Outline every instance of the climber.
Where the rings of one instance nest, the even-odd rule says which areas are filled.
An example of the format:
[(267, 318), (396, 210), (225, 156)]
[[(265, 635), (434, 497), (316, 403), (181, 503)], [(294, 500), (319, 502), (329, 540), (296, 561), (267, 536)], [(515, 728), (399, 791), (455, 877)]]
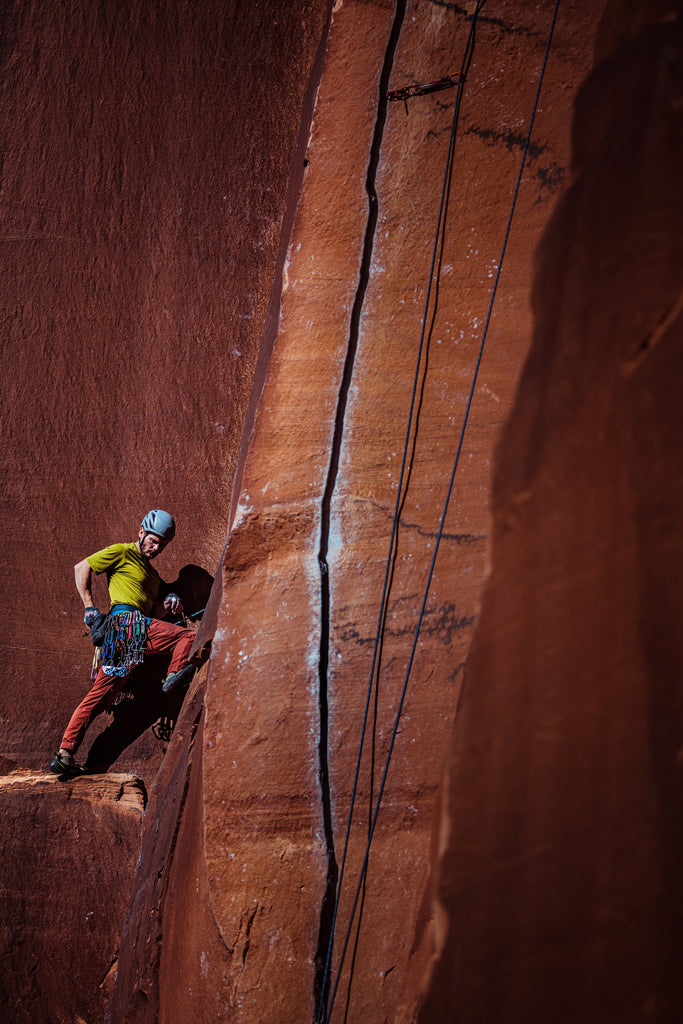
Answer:
[[(75, 761), (74, 755), (93, 719), (110, 705), (124, 686), (132, 670), (147, 654), (172, 653), (169, 671), (161, 689), (167, 693), (189, 683), (196, 668), (188, 659), (195, 635), (193, 631), (161, 620), (159, 616), (182, 613), (182, 601), (178, 595), (170, 593), (158, 604), (162, 580), (150, 563), (175, 536), (175, 521), (166, 511), (156, 509), (143, 518), (136, 542), (111, 545), (89, 556), (74, 566), (76, 587), (85, 607), (84, 621), (97, 648), (92, 676), (94, 684), (74, 712), (50, 766), (54, 773), (72, 775), (83, 773), (86, 769)], [(93, 572), (97, 575), (106, 571), (111, 608), (106, 616), (94, 606), (91, 590)]]

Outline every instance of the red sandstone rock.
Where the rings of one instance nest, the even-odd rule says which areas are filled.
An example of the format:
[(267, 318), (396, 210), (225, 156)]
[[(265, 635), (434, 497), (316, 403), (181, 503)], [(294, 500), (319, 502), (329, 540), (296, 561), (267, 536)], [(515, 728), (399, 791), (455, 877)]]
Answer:
[[(281, 4), (206, 2), (191, 6), (170, 0), (134, 5), (74, 3), (51, 5), (30, 1), (0, 11), (0, 217), (3, 413), (0, 426), (2, 563), (0, 573), (4, 636), (0, 712), (0, 756), (34, 772), (46, 768), (73, 708), (87, 690), (92, 650), (73, 583), (73, 563), (111, 541), (134, 539), (140, 516), (150, 507), (167, 507), (178, 517), (178, 537), (157, 564), (163, 577), (174, 582), (188, 564), (213, 574), (226, 536), (233, 475), (269, 304), (304, 93), (328, 7), (318, 0)], [(85, 881), (99, 869), (98, 906), (111, 915), (107, 934), (73, 971), (32, 987), (20, 961), (5, 982), (23, 995), (21, 1013), (34, 1023), (46, 1019), (101, 1021), (111, 980), (100, 990), (130, 894), (119, 883), (131, 875), (138, 853), (137, 839), (120, 845), (121, 863), (109, 860), (107, 840), (119, 842), (108, 816), (82, 867)], [(68, 927), (83, 926), (78, 880), (69, 869), (55, 876), (47, 847), (26, 830), (22, 886), (32, 895), (30, 908), (8, 878), (11, 905), (6, 919), (27, 949), (49, 949), (52, 906), (62, 900), (61, 884), (77, 897)], [(94, 749), (100, 762), (135, 771), (151, 788), (167, 745), (148, 728), (163, 710), (157, 703), (159, 674), (152, 666), (133, 716), (145, 734), (123, 751), (106, 715), (89, 733), (82, 755)], [(69, 831), (69, 808), (56, 801), (45, 807), (45, 829)], [(33, 821), (35, 789), (23, 788), (11, 819)], [(106, 607), (105, 587), (98, 586), (98, 600)]]
[[(220, 1020), (220, 1012), (215, 1012), (214, 1001), (223, 999), (223, 990), (216, 991), (216, 978), (220, 975), (225, 951), (222, 941), (215, 939), (216, 929), (204, 891), (206, 887), (201, 828), (203, 803), (196, 787), (201, 784), (201, 740), (203, 728), (202, 704), (205, 687), (205, 669), (196, 675), (182, 708), (169, 755), (165, 758), (151, 794), (145, 820), (146, 826), (131, 900), (123, 930), (115, 993), (106, 1020), (137, 1022), (161, 1019), (177, 1012), (177, 1019)], [(188, 942), (195, 955), (190, 970), (177, 955), (177, 948), (186, 949)], [(205, 982), (208, 976), (213, 990), (213, 1000)], [(188, 998), (193, 1007), (192, 1014), (187, 1007)], [(201, 868), (194, 865), (198, 856)]]
[[(0, 450), (9, 471), (4, 525), (16, 555), (2, 582), (12, 599), (17, 660), (10, 664), (1, 714), (5, 752), (26, 766), (42, 763), (85, 684), (89, 646), (81, 636), (69, 570), (74, 560), (136, 522), (140, 505), (166, 504), (178, 514), (182, 529), (161, 570), (172, 578), (187, 559), (211, 570), (221, 547), (242, 424), (247, 417), (230, 535), (210, 610), (218, 625), (208, 676), (195, 680), (152, 793), (109, 1015), (111, 1023), (312, 1020), (330, 838), (341, 857), (439, 198), (453, 93), (439, 93), (389, 108), (383, 130), (373, 143), (382, 63), (391, 39), (392, 3), (337, 2), (283, 284), (279, 332), (271, 351), (280, 292), (269, 307), (292, 148), (310, 62), (324, 22), (324, 4), (207, 6), (192, 14), (167, 0), (129, 24), (112, 13), (76, 12), (62, 23), (30, 5), (5, 36), (6, 162), (1, 204), (12, 246), (6, 381), (17, 397)], [(531, 335), (531, 255), (568, 172), (568, 124), (575, 90), (589, 68), (598, 9), (562, 7), (458, 475), (373, 846), (360, 926), (342, 973), (334, 1019), (411, 1020), (432, 937), (426, 900), (436, 793), (489, 556), (489, 470)], [(553, 6), (489, 0), (482, 13), (460, 117), (439, 298), (388, 616), (379, 689), (374, 693), (333, 964), (333, 979), (410, 648), (538, 77)], [(416, 0), (408, 5), (387, 85), (395, 88), (457, 69), (469, 25), (462, 6)], [(500, 601), (506, 626), (488, 640), (500, 677), (509, 678), (507, 640), (518, 622), (553, 608), (543, 563), (523, 590), (529, 548), (510, 555), (520, 588)], [(327, 692), (329, 822), (321, 807), (319, 662), (324, 609), (319, 558), (329, 463), (338, 455), (325, 554), (330, 590)], [(367, 214), (365, 177), (375, 148), (378, 216), (342, 431), (335, 442), (335, 421), (361, 267)], [(490, 833), (520, 827), (505, 809), (526, 794), (514, 763), (502, 759), (504, 799), (489, 801), (479, 778), (479, 750), (470, 750), (462, 799), (471, 813), (499, 814)], [(162, 758), (148, 734), (121, 758), (153, 779)], [(39, 565), (45, 580), (64, 578), (63, 598), (39, 604), (35, 588), (15, 589)], [(543, 441), (523, 424), (507, 434), (531, 459)], [(524, 632), (509, 641), (522, 665), (537, 641)], [(502, 707), (500, 722), (526, 712), (525, 689)], [(438, 977), (433, 990), (434, 1021), (450, 1014)], [(537, 397), (546, 377), (532, 366), (525, 387)], [(472, 840), (472, 862), (488, 878), (480, 844)], [(565, 764), (557, 791), (573, 793)], [(539, 429), (552, 433), (554, 406)]]
[[(213, 574), (225, 540), (233, 474), (269, 301), (304, 90), (327, 9), (322, 0), (302, 0), (286, 5), (203, 2), (198, 6), (163, 0), (123, 8), (118, 3), (49, 5), (31, 1), (3, 7), (0, 17), (0, 79), (2, 362), (4, 397), (0, 450), (3, 473), (0, 528), (8, 557), (0, 565), (0, 589), (7, 642), (0, 700), (0, 750), (27, 768), (43, 769), (87, 683), (92, 650), (84, 631), (72, 574), (73, 563), (108, 543), (133, 539), (141, 516), (149, 507), (167, 507), (178, 517), (178, 537), (157, 565), (169, 581), (189, 562)], [(118, 763), (153, 780), (161, 760), (161, 747), (149, 731)]]
[(0, 842), (0, 889), (3, 898), (0, 919), (0, 1012), (3, 1020), (15, 1024), (41, 1024), (54, 1021), (101, 1021), (113, 988), (123, 913), (129, 900), (135, 859), (139, 847), (145, 788), (135, 776), (117, 773), (63, 781), (54, 775), (15, 770), (0, 776), (1, 837)]
[[(185, 935), (173, 884), (173, 964), (192, 990), (207, 991), (197, 935), (207, 935), (206, 971), (223, 994), (222, 1013), (237, 1022), (312, 1018), (330, 837), (340, 859), (366, 691), (452, 109), (445, 93), (389, 109), (385, 127), (373, 144), (381, 73), (395, 15), (391, 4), (342, 3), (335, 11), (307, 154), (308, 161), (285, 273), (279, 331), (252, 430), (230, 537), (222, 563), (222, 599), (207, 685), (203, 731), (203, 815), (194, 812), (178, 848), (209, 907), (226, 954), (203, 924)], [(411, 959), (420, 947), (435, 797), (486, 565), (489, 466), (531, 331), (528, 298), (532, 253), (565, 170), (571, 95), (589, 65), (596, 13), (561, 18), (499, 293), (453, 508), (449, 516), (373, 848), (358, 940), (353, 932), (335, 1012), (352, 1020), (410, 1020), (417, 994)], [(485, 9), (463, 101), (437, 318), (434, 324), (412, 476), (403, 514), (378, 695), (373, 697), (333, 963), (333, 980), (387, 748), (500, 249), (552, 13), (503, 4)], [(387, 86), (432, 78), (462, 56), (468, 25), (459, 9), (423, 2), (408, 7)], [(363, 256), (368, 204), (364, 180), (374, 149), (379, 155), (376, 182), (379, 212), (343, 428), (335, 442), (335, 422)], [(325, 644), (319, 558), (328, 469), (336, 447), (339, 466), (330, 501), (330, 529), (322, 550), (330, 572), (329, 644)], [(321, 635), (327, 660), (327, 765), (319, 763)], [(180, 982), (177, 975), (168, 998), (160, 991), (160, 1019), (173, 1021)], [(321, 784), (329, 790), (331, 814), (326, 830)], [(203, 866), (195, 844), (204, 841)]]
[(439, 837), (437, 957), (419, 1021), (590, 1022), (683, 1020), (680, 951), (683, 904), (680, 871), (682, 849), (680, 764), (681, 590), (680, 556), (682, 315), (683, 11), (680, 4), (660, 5), (632, 4), (632, 22), (620, 3), (612, 3), (599, 38), (607, 60), (598, 65), (580, 94), (574, 129), (574, 181), (559, 205), (537, 254), (534, 341), (501, 446), (495, 480), (492, 567), (449, 754)]

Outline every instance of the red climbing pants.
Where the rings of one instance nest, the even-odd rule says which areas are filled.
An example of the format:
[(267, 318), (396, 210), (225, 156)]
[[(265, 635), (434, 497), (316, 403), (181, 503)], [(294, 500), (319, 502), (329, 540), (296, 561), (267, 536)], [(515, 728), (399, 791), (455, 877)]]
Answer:
[[(123, 676), (108, 676), (100, 668), (91, 688), (74, 712), (61, 741), (60, 748), (74, 753), (81, 743), (87, 729), (94, 719), (111, 704), (128, 680), (130, 674)], [(158, 619), (152, 619), (148, 628), (145, 654), (159, 654), (173, 652), (168, 673), (176, 672), (187, 664), (191, 647), (195, 637), (195, 632)]]

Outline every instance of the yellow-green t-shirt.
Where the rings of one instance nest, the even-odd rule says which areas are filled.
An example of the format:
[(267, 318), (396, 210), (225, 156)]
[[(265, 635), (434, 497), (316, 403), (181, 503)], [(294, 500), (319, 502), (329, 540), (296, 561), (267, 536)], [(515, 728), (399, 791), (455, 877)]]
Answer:
[(149, 615), (158, 597), (161, 579), (155, 569), (142, 558), (135, 543), (111, 545), (87, 557), (87, 561), (96, 575), (106, 571), (109, 593), (112, 604), (129, 604)]

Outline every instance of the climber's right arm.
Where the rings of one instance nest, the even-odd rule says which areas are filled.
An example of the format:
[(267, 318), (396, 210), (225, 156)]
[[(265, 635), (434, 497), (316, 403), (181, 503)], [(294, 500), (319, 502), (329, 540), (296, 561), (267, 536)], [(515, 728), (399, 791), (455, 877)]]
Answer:
[(92, 569), (86, 558), (74, 566), (75, 581), (77, 590), (85, 608), (93, 608), (94, 604), (91, 591), (92, 587)]

